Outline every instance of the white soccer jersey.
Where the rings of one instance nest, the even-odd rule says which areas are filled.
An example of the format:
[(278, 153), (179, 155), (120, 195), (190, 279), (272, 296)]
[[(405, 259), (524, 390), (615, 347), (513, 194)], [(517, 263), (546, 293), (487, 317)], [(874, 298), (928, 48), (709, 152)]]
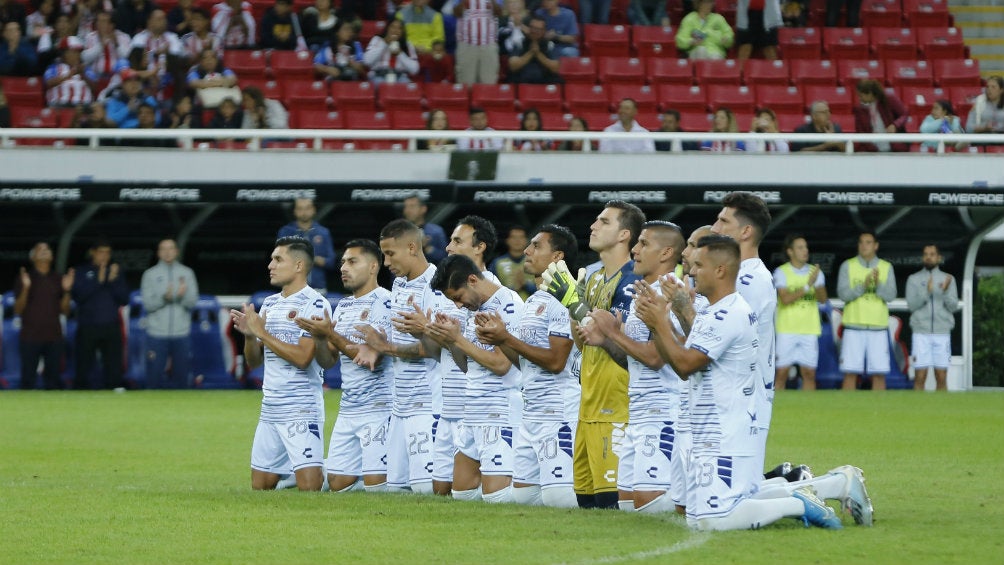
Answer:
[[(633, 357), (627, 356), (629, 379), (628, 387), (629, 407), (629, 419), (630, 423), (676, 421), (680, 410), (680, 392), (682, 381), (668, 363), (658, 370), (653, 370)], [(651, 330), (636, 314), (636, 302), (632, 301), (623, 330), (626, 336), (639, 343), (645, 343), (651, 341)], [(670, 313), (670, 319), (677, 332), (682, 333), (682, 328), (674, 313)], [(661, 294), (659, 287), (654, 287), (656, 292)]]
[[(314, 419), (323, 421), (324, 417), (322, 392), (323, 370), (314, 359), (306, 369), (300, 369), (280, 357), (266, 346), (264, 352), (264, 362), (263, 397), (260, 420), (267, 423), (281, 423), (295, 420)], [(303, 338), (311, 338), (310, 334), (296, 325), (294, 321), (297, 317), (311, 318), (315, 316), (323, 319), (326, 313), (330, 317), (330, 305), (324, 297), (310, 287), (305, 288), (284, 298), (279, 292), (264, 299), (261, 310), (265, 313), (265, 328), (268, 333), (284, 343), (296, 344)]]
[[(342, 382), (342, 396), (340, 402), (339, 414), (357, 415), (388, 411), (391, 405), (392, 360), (388, 357), (383, 357), (375, 370), (355, 364), (352, 359), (343, 353), (339, 353)], [(390, 292), (383, 288), (378, 287), (369, 293), (357, 298), (351, 295), (342, 298), (336, 307), (333, 316), (335, 331), (355, 343), (364, 343), (363, 339), (357, 335), (356, 325), (367, 324), (377, 329), (381, 329), (389, 334), (391, 330)]]
[[(441, 403), (440, 380), (435, 369), (436, 362), (428, 358), (405, 359), (395, 357), (392, 414), (401, 417), (434, 413), (434, 402), (437, 409)], [(396, 317), (408, 312), (413, 312), (415, 305), (424, 311), (438, 303), (438, 297), (442, 294), (432, 290), (429, 284), (436, 271), (436, 267), (430, 264), (424, 272), (413, 280), (409, 280), (405, 277), (398, 277), (394, 280), (391, 295), (392, 316)], [(402, 345), (412, 345), (419, 340), (410, 334), (398, 331), (392, 327), (389, 335), (390, 341)]]
[[(497, 375), (487, 368), (470, 359), (467, 374), (466, 397), (463, 419), (465, 425), (510, 425), (510, 391), (520, 379), (520, 371), (514, 364), (504, 376)], [(500, 287), (477, 311), (487, 313), (496, 313), (501, 316), (507, 330), (514, 334), (523, 312), (524, 303), (506, 287)], [(463, 335), (477, 347), (488, 351), (496, 346), (481, 343), (477, 338), (475, 331), (475, 323), (468, 324)]]
[[(520, 361), (523, 383), (523, 395), (524, 401), (523, 420), (535, 422), (567, 422), (565, 406), (566, 389), (573, 384), (578, 389), (578, 382), (571, 377), (567, 365), (558, 373), (553, 373), (521, 357)], [(545, 349), (550, 347), (549, 336), (572, 339), (570, 332), (569, 314), (567, 308), (563, 306), (552, 295), (539, 288), (535, 293), (528, 298), (523, 310), (523, 315), (516, 329), (516, 337), (529, 345)]]
[(732, 293), (698, 313), (685, 346), (703, 353), (711, 359), (711, 363), (703, 369), (690, 375), (689, 380), (693, 449), (695, 454), (755, 455), (759, 448), (756, 406), (757, 394), (757, 362), (758, 356), (756, 318), (746, 301), (737, 293)]
[(737, 278), (736, 290), (742, 296), (756, 316), (757, 320), (758, 350), (758, 370), (760, 377), (760, 391), (757, 409), (757, 422), (760, 428), (769, 429), (771, 420), (774, 394), (774, 370), (775, 348), (774, 323), (777, 306), (777, 295), (770, 272), (759, 258), (752, 258), (742, 261)]
[[(457, 364), (449, 348), (442, 348), (439, 367), (441, 377), (442, 401), (442, 407), (440, 414), (443, 418), (460, 420), (463, 416), (466, 396), (467, 375)], [(468, 323), (473, 324), (471, 312), (465, 308), (459, 307), (452, 301), (440, 294), (433, 309), (456, 320), (459, 324), (461, 333), (465, 333)]]

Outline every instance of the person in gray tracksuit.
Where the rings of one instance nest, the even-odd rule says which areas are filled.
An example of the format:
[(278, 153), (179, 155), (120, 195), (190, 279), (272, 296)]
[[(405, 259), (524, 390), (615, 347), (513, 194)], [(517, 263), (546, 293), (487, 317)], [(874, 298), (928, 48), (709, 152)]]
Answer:
[[(147, 313), (147, 339), (146, 368), (147, 388), (190, 388), (192, 383), (190, 334), (191, 326), (191, 312), (198, 300), (199, 294), (197, 281), (193, 270), (178, 262), (178, 248), (173, 238), (160, 241), (157, 253), (158, 263), (144, 272), (141, 281), (141, 293), (144, 307)], [(171, 375), (167, 375), (168, 360), (171, 361)]]
[(911, 312), (910, 323), (913, 334), (911, 355), (915, 371), (914, 390), (924, 390), (928, 369), (933, 366), (938, 390), (947, 390), (947, 373), (951, 356), (950, 334), (955, 325), (955, 313), (960, 309), (958, 292), (955, 277), (940, 270), (939, 265), (942, 260), (938, 247), (932, 243), (923, 248), (923, 270), (913, 274), (908, 278), (906, 288), (906, 301)]

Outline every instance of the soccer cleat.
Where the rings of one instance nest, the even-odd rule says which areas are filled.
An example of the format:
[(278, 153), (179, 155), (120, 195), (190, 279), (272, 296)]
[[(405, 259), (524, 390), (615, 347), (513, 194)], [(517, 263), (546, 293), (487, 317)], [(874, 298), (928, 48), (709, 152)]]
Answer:
[(805, 510), (802, 519), (806, 526), (813, 525), (828, 529), (842, 529), (842, 523), (833, 510), (817, 497), (814, 491), (811, 487), (806, 486), (795, 490), (791, 495), (803, 502)]
[(784, 478), (789, 482), (796, 482), (808, 480), (813, 478), (813, 475), (809, 466), (802, 464), (795, 467), (793, 467), (789, 472), (784, 474)]
[(844, 475), (847, 479), (846, 491), (841, 500), (842, 509), (846, 512), (850, 512), (857, 525), (873, 526), (873, 506), (864, 484), (865, 480), (861, 469), (849, 465), (845, 465), (832, 470), (831, 473), (839, 473)]
[(792, 471), (792, 466), (790, 462), (786, 461), (764, 474), (764, 479), (770, 479), (780, 477), (786, 477), (786, 475)]

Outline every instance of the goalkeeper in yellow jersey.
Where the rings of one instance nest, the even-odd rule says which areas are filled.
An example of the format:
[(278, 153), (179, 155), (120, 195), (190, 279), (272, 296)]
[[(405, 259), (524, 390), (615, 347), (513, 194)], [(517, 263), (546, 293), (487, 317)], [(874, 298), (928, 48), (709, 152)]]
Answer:
[[(584, 270), (580, 268), (578, 277), (573, 277), (563, 262), (552, 264), (544, 276), (544, 284), (548, 291), (570, 310), (572, 331), (577, 346), (582, 350), (581, 377), (582, 395), (573, 452), (574, 489), (581, 508), (617, 508), (619, 496), (617, 487), (618, 447), (623, 439), (628, 416), (627, 371), (616, 363), (601, 347), (583, 345), (576, 329), (580, 323), (591, 323), (587, 313), (593, 309), (607, 310), (624, 319), (627, 315), (632, 300), (624, 288), (639, 278), (633, 272), (630, 250), (636, 242), (645, 219), (644, 213), (635, 205), (615, 200), (607, 203), (590, 228), (589, 247), (600, 255), (601, 268), (586, 279)], [(631, 492), (625, 492), (623, 498), (631, 500)]]

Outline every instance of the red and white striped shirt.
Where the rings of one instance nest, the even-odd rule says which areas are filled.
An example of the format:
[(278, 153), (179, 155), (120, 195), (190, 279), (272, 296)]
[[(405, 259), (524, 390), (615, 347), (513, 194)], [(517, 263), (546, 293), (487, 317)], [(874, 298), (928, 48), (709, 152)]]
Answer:
[(211, 32), (207, 32), (206, 37), (199, 37), (195, 32), (191, 32), (184, 35), (181, 39), (184, 49), (187, 55), (190, 59), (198, 59), (204, 49), (210, 48), (214, 50), (218, 57), (222, 58), (224, 52), (223, 43), (220, 37)]
[(67, 76), (73, 73), (71, 78), (46, 90), (46, 99), (49, 106), (66, 106), (91, 103), (93, 99), (93, 94), (88, 84), (79, 73), (74, 73), (73, 68), (64, 63), (55, 63), (48, 68), (44, 76), (46, 81), (53, 78)]
[[(504, 146), (504, 142), (501, 138), (495, 137), (489, 138), (466, 138), (457, 140), (457, 148), (460, 150), (471, 151), (494, 150), (502, 150)], [(471, 132), (475, 131), (494, 132), (494, 128), (488, 127), (483, 130), (476, 130), (468, 127), (465, 131)]]
[(457, 23), (457, 41), (468, 45), (481, 46), (493, 45), (497, 43), (498, 31), (498, 20), (493, 9), (495, 0), (461, 0), (464, 4), (464, 11)]
[(175, 56), (184, 56), (184, 49), (176, 33), (166, 31), (156, 36), (146, 29), (133, 37), (131, 48), (141, 48), (148, 54), (147, 63), (147, 69), (153, 69), (159, 67), (159, 76), (163, 79), (166, 74), (168, 52)]
[[(256, 23), (252, 11), (252, 5), (244, 0), (241, 4), (241, 14), (235, 17), (233, 10), (227, 2), (216, 3), (212, 8), (211, 28), (214, 34), (222, 38), (225, 47), (245, 47), (254, 46), (256, 39)], [(238, 25), (238, 19), (243, 22), (244, 26)]]
[(114, 30), (114, 37), (103, 42), (96, 31), (89, 32), (85, 39), (85, 48), (82, 54), (82, 62), (88, 66), (99, 76), (109, 76), (118, 71), (117, 64), (120, 59), (127, 59), (130, 53), (132, 40), (129, 35), (119, 30)]

